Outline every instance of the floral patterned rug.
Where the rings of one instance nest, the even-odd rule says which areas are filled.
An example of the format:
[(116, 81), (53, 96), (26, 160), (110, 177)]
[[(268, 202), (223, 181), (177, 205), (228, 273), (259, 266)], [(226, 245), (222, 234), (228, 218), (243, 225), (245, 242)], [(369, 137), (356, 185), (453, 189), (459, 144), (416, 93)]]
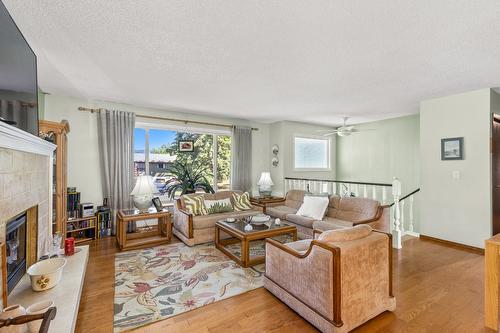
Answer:
[[(114, 332), (121, 332), (129, 330), (177, 315), (184, 312), (255, 289), (263, 285), (264, 264), (244, 269), (215, 248), (214, 244), (205, 244), (192, 247), (185, 246), (182, 242), (169, 245), (115, 254), (115, 287)], [(251, 243), (250, 250), (251, 255), (262, 255), (264, 251), (264, 241), (259, 241)], [(236, 254), (240, 251), (239, 243), (228, 247)]]

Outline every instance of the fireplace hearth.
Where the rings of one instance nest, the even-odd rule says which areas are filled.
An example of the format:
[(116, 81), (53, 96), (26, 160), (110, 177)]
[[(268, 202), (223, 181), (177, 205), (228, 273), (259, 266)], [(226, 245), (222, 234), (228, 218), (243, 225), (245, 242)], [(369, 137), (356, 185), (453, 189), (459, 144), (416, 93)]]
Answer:
[(7, 290), (9, 294), (12, 291), (26, 271), (26, 252), (27, 232), (26, 228), (27, 224), (27, 214), (24, 212), (7, 222), (6, 231), (6, 235), (7, 255), (6, 259), (7, 263)]

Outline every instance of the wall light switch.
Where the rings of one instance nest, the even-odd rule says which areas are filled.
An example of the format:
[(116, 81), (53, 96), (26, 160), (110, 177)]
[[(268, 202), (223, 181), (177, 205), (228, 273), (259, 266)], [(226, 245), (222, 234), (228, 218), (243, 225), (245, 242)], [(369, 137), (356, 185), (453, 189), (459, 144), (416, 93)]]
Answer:
[(455, 181), (456, 180), (460, 179), (460, 172), (458, 171), (453, 171), (452, 173), (452, 177)]

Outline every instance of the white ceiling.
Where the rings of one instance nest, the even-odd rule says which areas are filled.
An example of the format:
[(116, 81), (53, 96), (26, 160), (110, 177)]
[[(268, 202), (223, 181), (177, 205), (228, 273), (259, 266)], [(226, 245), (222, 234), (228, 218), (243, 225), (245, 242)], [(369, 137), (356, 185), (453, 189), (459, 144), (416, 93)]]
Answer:
[(293, 0), (224, 0), (147, 0), (3, 0), (39, 57), (39, 85), (45, 92), (166, 109), (226, 116), (264, 121), (290, 120), (329, 124), (339, 124), (343, 115), (353, 116), (352, 122), (360, 122), (416, 113), (421, 100), (480, 88), (500, 86), (500, 2), (496, 0), (441, 0), (397, 1), (335, 0), (315, 1)]

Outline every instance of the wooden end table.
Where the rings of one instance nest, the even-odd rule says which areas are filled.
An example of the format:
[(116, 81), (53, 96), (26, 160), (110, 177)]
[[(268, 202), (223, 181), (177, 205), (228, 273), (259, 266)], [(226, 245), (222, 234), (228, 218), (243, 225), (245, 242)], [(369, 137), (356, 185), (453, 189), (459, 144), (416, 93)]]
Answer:
[[(296, 227), (289, 224), (283, 223), (277, 226), (274, 222), (274, 218), (270, 220), (270, 225), (263, 224), (257, 225), (252, 225), (253, 230), (249, 231), (244, 230), (246, 223), (242, 219), (232, 223), (224, 221), (217, 221), (215, 227), (215, 246), (233, 260), (243, 267), (247, 267), (259, 264), (265, 262), (265, 256), (257, 256), (253, 258), (250, 257), (249, 244), (251, 241), (260, 240), (287, 234), (291, 234), (294, 242), (297, 240), (297, 231)], [(241, 257), (237, 256), (224, 247), (226, 245), (233, 244), (241, 241)], [(222, 239), (220, 237), (221, 231), (228, 234), (234, 238)]]
[[(119, 210), (116, 217), (117, 230), (116, 234), (119, 250), (127, 250), (139, 248), (146, 246), (154, 246), (164, 244), (170, 242), (172, 237), (172, 230), (171, 213), (167, 210), (159, 212), (155, 210), (151, 210), (147, 212), (139, 212), (138, 210), (131, 209), (127, 210)], [(158, 223), (159, 224), (139, 229), (138, 231), (127, 233), (127, 226), (128, 222), (134, 222), (158, 218)]]
[(285, 202), (287, 200), (283, 197), (272, 196), (270, 197), (252, 197), (250, 198), (250, 202), (255, 206), (260, 207), (263, 209), (263, 213), (266, 214), (266, 208), (269, 206), (277, 205), (276, 204)]

